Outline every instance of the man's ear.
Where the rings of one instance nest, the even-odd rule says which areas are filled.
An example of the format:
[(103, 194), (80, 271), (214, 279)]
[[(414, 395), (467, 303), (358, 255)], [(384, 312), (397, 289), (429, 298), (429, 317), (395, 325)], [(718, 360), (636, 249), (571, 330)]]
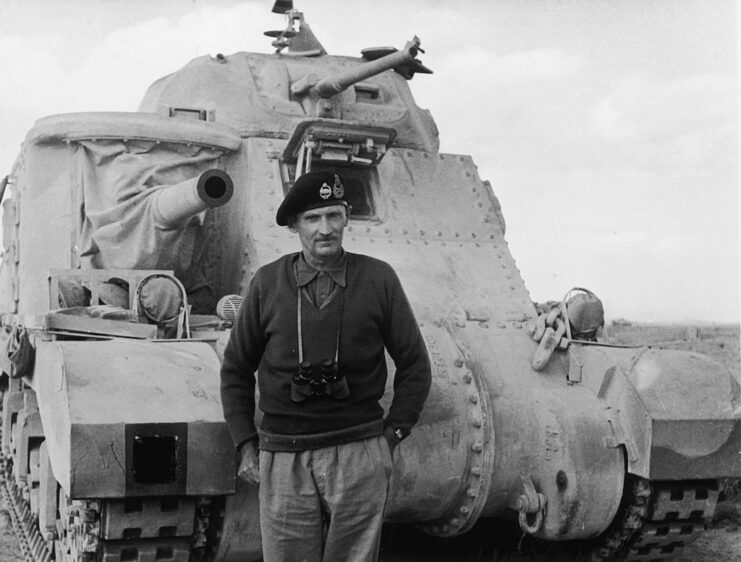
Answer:
[(294, 233), (298, 232), (297, 231), (295, 227), (296, 218), (293, 216), (289, 217), (288, 217), (286, 222), (288, 228), (290, 232)]

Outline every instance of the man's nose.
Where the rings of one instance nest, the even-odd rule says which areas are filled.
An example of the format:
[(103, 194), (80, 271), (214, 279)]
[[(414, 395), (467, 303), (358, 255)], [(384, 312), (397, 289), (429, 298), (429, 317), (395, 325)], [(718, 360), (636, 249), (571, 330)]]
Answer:
[(332, 233), (332, 229), (329, 221), (326, 217), (322, 217), (320, 223), (320, 233), (323, 234), (330, 234)]

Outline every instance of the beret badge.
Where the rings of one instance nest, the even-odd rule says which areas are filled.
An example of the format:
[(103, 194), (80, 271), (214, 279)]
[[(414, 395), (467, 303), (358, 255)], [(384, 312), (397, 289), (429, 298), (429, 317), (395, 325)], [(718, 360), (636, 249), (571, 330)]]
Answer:
[(333, 193), (334, 197), (340, 199), (344, 196), (344, 187), (340, 179), (338, 174), (334, 174), (334, 178)]

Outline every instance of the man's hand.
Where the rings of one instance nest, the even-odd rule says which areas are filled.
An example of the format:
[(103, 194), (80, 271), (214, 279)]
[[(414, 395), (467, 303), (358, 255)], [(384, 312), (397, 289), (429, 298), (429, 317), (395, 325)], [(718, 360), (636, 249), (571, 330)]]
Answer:
[(389, 426), (385, 426), (383, 435), (388, 445), (389, 449), (392, 455), (396, 446), (397, 446), (399, 441), (395, 434), (393, 429)]
[(258, 485), (260, 481), (259, 472), (259, 452), (256, 440), (250, 440), (240, 446), (241, 460), (237, 473), (240, 478), (252, 485)]

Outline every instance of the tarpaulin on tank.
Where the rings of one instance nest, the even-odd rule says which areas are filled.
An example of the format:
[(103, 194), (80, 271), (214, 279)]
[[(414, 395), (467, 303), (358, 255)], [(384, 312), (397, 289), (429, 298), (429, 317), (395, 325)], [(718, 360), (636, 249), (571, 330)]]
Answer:
[(82, 267), (102, 269), (146, 269), (173, 270), (191, 294), (207, 290), (210, 284), (207, 257), (211, 240), (208, 234), (209, 224), (202, 212), (174, 228), (161, 224), (153, 207), (155, 191), (187, 180), (210, 168), (222, 167), (219, 162), (224, 150), (201, 146), (158, 142), (147, 140), (78, 140), (75, 157), (79, 175), (80, 205), (79, 245)]

